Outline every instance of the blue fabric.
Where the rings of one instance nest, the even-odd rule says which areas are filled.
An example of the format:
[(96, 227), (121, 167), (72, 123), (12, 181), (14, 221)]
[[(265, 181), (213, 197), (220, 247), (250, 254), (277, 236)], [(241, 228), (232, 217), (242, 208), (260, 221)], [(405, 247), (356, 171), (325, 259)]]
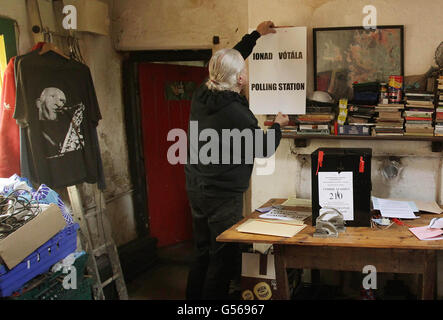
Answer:
[(36, 192), (34, 193), (33, 198), (35, 200), (39, 203), (44, 204), (49, 204), (53, 203), (57, 205), (61, 210), (65, 220), (67, 223), (69, 225), (74, 223), (73, 219), (67, 208), (63, 202), (61, 198), (58, 193), (57, 193), (47, 186), (43, 184), (42, 184)]
[(2, 195), (6, 197), (10, 195), (13, 191), (16, 195), (19, 195), (29, 199), (30, 201), (30, 193), (35, 192), (35, 191), (32, 186), (28, 179), (24, 178), (21, 177), (16, 174), (14, 174), (14, 175), (7, 179), (3, 179), (1, 188), (0, 193)]
[(35, 202), (39, 204), (56, 204), (60, 208), (65, 220), (68, 225), (74, 224), (73, 218), (68, 209), (65, 205), (58, 193), (53, 190), (47, 186), (43, 184), (39, 187), (37, 191), (33, 188), (31, 184), (27, 178), (23, 178), (15, 174), (9, 178), (2, 181), (0, 189), (0, 195), (7, 197), (14, 193), (15, 196), (19, 196), (28, 200), (31, 202)]

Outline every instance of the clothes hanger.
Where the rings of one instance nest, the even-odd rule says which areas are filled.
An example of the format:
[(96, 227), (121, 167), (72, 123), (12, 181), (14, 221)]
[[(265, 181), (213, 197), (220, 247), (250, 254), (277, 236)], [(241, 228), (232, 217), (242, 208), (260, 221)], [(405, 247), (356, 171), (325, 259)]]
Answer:
[[(46, 31), (45, 36), (45, 43), (42, 47), (39, 52), (40, 55), (42, 55), (50, 51), (51, 51), (63, 57), (68, 60), (70, 60), (70, 57), (66, 56), (63, 52), (63, 51), (58, 48), (52, 41), (52, 34), (48, 31)], [(49, 40), (47, 42), (46, 39), (46, 35), (47, 35)]]
[(57, 46), (52, 43), (45, 43), (38, 54), (42, 55), (50, 51), (51, 51), (63, 57), (68, 60), (70, 60), (70, 57), (66, 56)]

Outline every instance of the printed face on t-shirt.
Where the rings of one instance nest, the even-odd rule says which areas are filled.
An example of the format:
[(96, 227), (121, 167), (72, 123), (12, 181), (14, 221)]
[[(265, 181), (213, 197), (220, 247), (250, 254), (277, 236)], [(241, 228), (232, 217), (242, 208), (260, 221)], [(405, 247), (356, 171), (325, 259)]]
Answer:
[(42, 93), (40, 98), (37, 102), (37, 106), (39, 109), (39, 120), (57, 120), (57, 113), (61, 112), (66, 102), (66, 97), (64, 93), (60, 89), (56, 88), (46, 88)]

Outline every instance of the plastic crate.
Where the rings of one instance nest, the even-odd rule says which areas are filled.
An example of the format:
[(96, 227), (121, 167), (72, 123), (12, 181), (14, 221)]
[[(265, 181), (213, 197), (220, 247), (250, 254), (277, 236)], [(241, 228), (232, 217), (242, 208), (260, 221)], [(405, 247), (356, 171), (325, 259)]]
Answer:
[[(63, 280), (66, 275), (62, 270), (55, 272), (48, 272), (35, 278), (29, 282), (18, 292), (14, 293), (11, 299), (16, 300), (46, 300), (56, 295), (56, 292), (59, 296), (63, 291)], [(78, 289), (80, 287), (80, 283), (83, 283), (87, 260), (89, 256), (86, 252), (82, 251), (80, 256), (77, 257), (73, 265), (77, 272)], [(65, 290), (69, 292), (73, 290)]]
[(80, 283), (77, 288), (78, 289), (64, 290), (62, 291), (60, 296), (54, 297), (55, 298), (49, 300), (93, 300), (92, 291), (92, 279), (88, 278), (84, 278), (84, 280), (80, 282)]
[(62, 280), (60, 279), (60, 275), (56, 276), (53, 275), (48, 278), (41, 284), (35, 288), (28, 292), (20, 296), (14, 297), (11, 299), (16, 300), (92, 300), (92, 279), (88, 278), (84, 278), (78, 281), (77, 289), (64, 289), (62, 284)]
[(46, 272), (56, 263), (64, 258), (77, 249), (77, 231), (79, 228), (79, 224), (73, 224), (66, 227), (52, 238), (27, 257), (22, 262), (12, 269), (10, 270), (4, 265), (0, 265), (0, 296), (3, 297), (11, 296), (16, 291), (20, 289), (29, 281), (37, 276)]

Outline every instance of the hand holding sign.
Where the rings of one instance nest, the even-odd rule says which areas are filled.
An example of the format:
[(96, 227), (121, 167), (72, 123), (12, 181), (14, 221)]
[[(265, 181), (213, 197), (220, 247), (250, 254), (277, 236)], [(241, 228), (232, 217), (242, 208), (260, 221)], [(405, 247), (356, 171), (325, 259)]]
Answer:
[(275, 27), (273, 22), (271, 21), (264, 21), (258, 25), (256, 30), (260, 33), (261, 36), (271, 33), (276, 33)]
[(277, 123), (281, 126), (279, 127), (284, 127), (288, 125), (289, 123), (289, 119), (288, 115), (284, 115), (280, 112), (279, 112), (275, 119), (274, 123)]

